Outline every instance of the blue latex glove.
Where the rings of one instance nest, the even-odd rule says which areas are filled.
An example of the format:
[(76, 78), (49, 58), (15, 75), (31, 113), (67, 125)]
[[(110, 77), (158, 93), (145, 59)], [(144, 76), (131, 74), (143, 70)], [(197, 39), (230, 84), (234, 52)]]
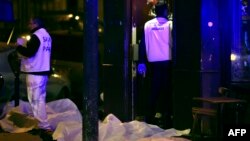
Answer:
[(146, 70), (146, 65), (142, 63), (138, 65), (137, 69), (139, 73), (140, 74), (144, 76), (145, 76)]

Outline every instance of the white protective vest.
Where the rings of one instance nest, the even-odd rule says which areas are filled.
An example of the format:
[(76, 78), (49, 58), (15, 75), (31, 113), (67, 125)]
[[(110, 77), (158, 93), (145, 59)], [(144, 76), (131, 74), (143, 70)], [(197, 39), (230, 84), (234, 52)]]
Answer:
[(50, 69), (50, 64), (51, 50), (52, 40), (50, 36), (47, 31), (43, 28), (41, 28), (39, 29), (32, 34), (34, 34), (38, 37), (40, 41), (40, 45), (38, 50), (34, 56), (30, 58), (22, 58), (21, 63), (21, 71), (26, 72), (36, 72), (49, 71)]
[(167, 19), (161, 17), (157, 17), (145, 23), (144, 29), (145, 35), (145, 41), (147, 58), (149, 62), (164, 61), (171, 60), (172, 58), (172, 54), (171, 56), (172, 50), (172, 39), (171, 34), (172, 26), (172, 22), (167, 20)]

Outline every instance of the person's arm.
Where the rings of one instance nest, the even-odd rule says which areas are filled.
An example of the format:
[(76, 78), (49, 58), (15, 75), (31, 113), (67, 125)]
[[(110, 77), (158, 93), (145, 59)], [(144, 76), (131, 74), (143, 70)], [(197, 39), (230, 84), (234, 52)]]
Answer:
[(146, 63), (147, 59), (146, 53), (145, 38), (144, 33), (141, 38), (141, 40), (139, 44), (139, 56), (138, 63)]
[(141, 40), (139, 44), (139, 57), (137, 69), (139, 73), (140, 74), (144, 76), (145, 78), (146, 70), (147, 70), (146, 67), (146, 63), (147, 59), (146, 52), (145, 37), (143, 33)]
[(22, 45), (18, 45), (17, 50), (17, 52), (21, 54), (21, 55), (29, 58), (30, 57), (34, 56), (36, 53), (40, 45), (40, 41), (37, 36), (33, 34), (31, 37), (31, 39), (27, 42), (27, 46), (26, 47)]

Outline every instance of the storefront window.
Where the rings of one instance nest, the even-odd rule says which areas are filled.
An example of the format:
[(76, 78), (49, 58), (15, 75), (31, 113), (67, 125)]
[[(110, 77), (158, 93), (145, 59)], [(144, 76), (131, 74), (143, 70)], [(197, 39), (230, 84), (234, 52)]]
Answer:
[(246, 82), (250, 81), (250, 13), (249, 0), (238, 0), (240, 1), (240, 5), (239, 20), (240, 21), (239, 26), (239, 33), (236, 28), (235, 35), (233, 36), (239, 36), (238, 45), (236, 43), (235, 45), (232, 49), (231, 57), (232, 73), (231, 78), (233, 82)]

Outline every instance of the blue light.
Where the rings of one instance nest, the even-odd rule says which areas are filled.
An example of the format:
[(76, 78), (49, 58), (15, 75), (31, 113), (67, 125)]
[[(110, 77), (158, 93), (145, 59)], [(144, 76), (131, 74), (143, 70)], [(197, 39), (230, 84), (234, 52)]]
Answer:
[(11, 2), (11, 1), (2, 0), (1, 2), (0, 0), (0, 14), (1, 12), (0, 17), (0, 21), (9, 22), (10, 22), (14, 21), (13, 6)]

